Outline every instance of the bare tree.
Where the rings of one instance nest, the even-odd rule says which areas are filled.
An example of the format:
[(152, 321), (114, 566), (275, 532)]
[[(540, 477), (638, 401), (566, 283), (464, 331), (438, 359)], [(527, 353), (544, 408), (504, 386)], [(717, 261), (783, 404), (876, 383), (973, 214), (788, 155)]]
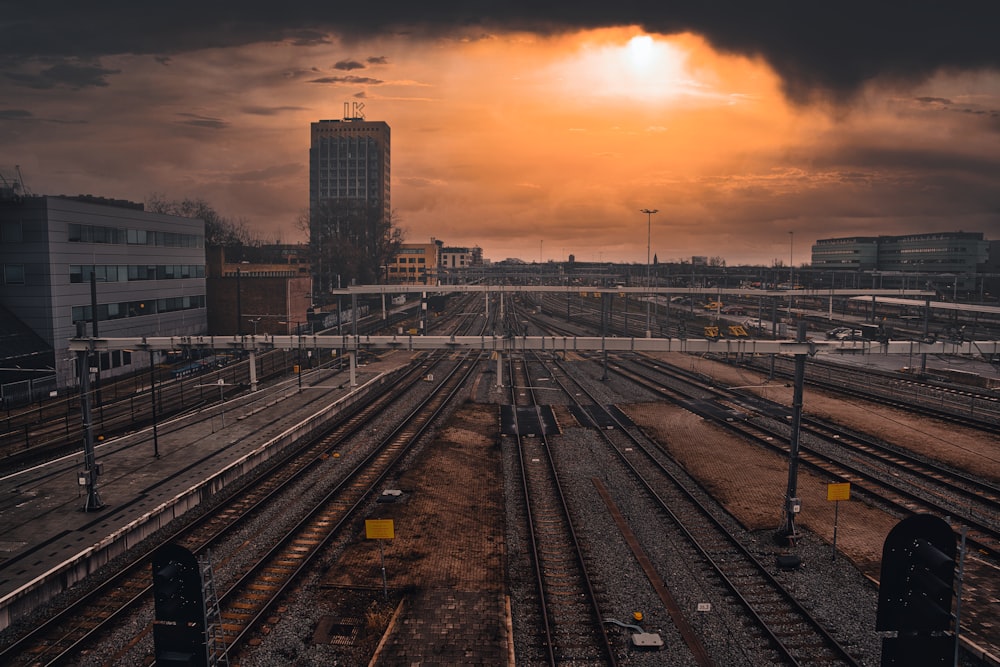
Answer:
[(145, 204), (146, 210), (156, 213), (161, 213), (201, 219), (205, 224), (205, 246), (219, 246), (232, 247), (261, 245), (261, 239), (252, 232), (244, 219), (235, 219), (222, 216), (208, 203), (201, 199), (167, 200), (164, 195), (155, 193), (150, 195)]
[(403, 240), (403, 232), (396, 223), (395, 213), (384, 215), (381, 207), (355, 202), (330, 202), (320, 205), (312, 217), (305, 213), (296, 221), (299, 228), (308, 231), (313, 271), (320, 295), (334, 288), (354, 283), (365, 284), (376, 284), (386, 281), (385, 268), (397, 253)]
[(713, 267), (722, 268), (726, 267), (726, 263), (725, 259), (720, 256), (712, 256), (708, 262), (708, 266)]

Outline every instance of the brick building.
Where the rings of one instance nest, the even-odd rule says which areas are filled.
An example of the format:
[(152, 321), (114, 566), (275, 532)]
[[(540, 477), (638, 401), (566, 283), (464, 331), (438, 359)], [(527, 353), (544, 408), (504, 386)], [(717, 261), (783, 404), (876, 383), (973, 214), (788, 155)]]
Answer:
[(207, 276), (206, 281), (209, 332), (214, 335), (279, 334), (291, 334), (306, 328), (307, 315), (312, 305), (312, 279), (309, 264), (303, 259), (307, 254), (306, 246), (267, 246), (262, 248), (242, 249), (239, 256), (247, 258), (236, 261), (227, 261), (225, 248), (213, 247), (207, 250)]

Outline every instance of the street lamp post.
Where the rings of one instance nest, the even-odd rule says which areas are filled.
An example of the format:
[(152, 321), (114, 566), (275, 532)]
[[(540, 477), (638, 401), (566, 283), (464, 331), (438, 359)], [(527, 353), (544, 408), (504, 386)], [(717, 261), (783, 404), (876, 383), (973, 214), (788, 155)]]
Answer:
[[(649, 289), (651, 282), (651, 215), (659, 211), (656, 209), (641, 209), (640, 212), (647, 214), (647, 266), (646, 277), (647, 289)], [(646, 336), (648, 339), (651, 335), (650, 304), (649, 296), (647, 296), (646, 321)]]
[(296, 330), (296, 334), (298, 338), (298, 345), (296, 353), (296, 364), (298, 389), (300, 393), (302, 389), (302, 331), (301, 324), (297, 321), (295, 322)]
[(220, 392), (220, 409), (222, 426), (223, 430), (225, 427), (225, 404), (224, 391), (225, 383), (223, 379), (219, 378), (217, 382)]
[(297, 376), (298, 388), (301, 392), (302, 384), (302, 362), (301, 358), (302, 348), (302, 324), (297, 320), (293, 321), (289, 320), (282, 320), (277, 323), (288, 326), (295, 325), (295, 334), (298, 338), (298, 345), (296, 353), (296, 363), (295, 368)]
[(794, 231), (789, 231), (790, 241), (790, 280), (789, 289), (794, 289), (794, 265), (793, 261), (794, 239)]
[(150, 384), (151, 406), (153, 425), (153, 433), (154, 456), (157, 460), (160, 456), (158, 450), (157, 410), (156, 399), (156, 382), (155, 371), (154, 354), (153, 350), (149, 350), (150, 376)]

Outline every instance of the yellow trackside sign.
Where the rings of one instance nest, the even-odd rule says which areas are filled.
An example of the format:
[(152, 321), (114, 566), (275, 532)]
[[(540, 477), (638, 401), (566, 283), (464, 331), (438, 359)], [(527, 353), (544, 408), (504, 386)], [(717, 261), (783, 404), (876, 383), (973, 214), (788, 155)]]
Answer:
[(828, 501), (850, 500), (850, 483), (832, 483), (828, 485), (828, 492), (827, 497)]
[(394, 529), (393, 520), (388, 519), (365, 520), (366, 534), (366, 539), (394, 539)]

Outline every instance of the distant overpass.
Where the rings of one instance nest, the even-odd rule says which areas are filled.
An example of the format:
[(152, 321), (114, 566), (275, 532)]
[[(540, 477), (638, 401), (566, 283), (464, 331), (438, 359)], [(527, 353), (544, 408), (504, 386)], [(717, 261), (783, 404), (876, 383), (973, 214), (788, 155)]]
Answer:
[(275, 349), (296, 350), (342, 350), (346, 352), (373, 350), (467, 350), (500, 354), (527, 351), (570, 352), (602, 351), (617, 352), (678, 352), (701, 353), (710, 352), (743, 355), (766, 354), (792, 355), (826, 353), (839, 350), (877, 354), (940, 354), (986, 356), (1000, 355), (1000, 341), (929, 342), (896, 340), (886, 342), (821, 340), (798, 342), (790, 340), (760, 340), (745, 338), (696, 339), (622, 337), (524, 336), (314, 335), (278, 335), (263, 334), (236, 336), (187, 336), (108, 338), (79, 337), (70, 339), (69, 350), (75, 352), (127, 350), (136, 351), (204, 350), (261, 352)]
[(330, 290), (329, 294), (335, 297), (345, 297), (361, 295), (443, 293), (559, 293), (574, 295), (584, 292), (591, 294), (645, 294), (667, 295), (704, 294), (750, 297), (828, 297), (833, 296), (936, 297), (936, 292), (924, 290), (884, 289), (772, 289), (693, 287), (645, 286), (620, 286), (597, 287), (582, 285), (513, 285), (491, 284), (423, 285), (359, 285)]
[(866, 297), (852, 297), (852, 301), (866, 302), (873, 301), (877, 303), (894, 306), (909, 307), (916, 309), (929, 308), (933, 310), (965, 312), (970, 313), (979, 313), (993, 315), (1000, 315), (1000, 307), (975, 304), (963, 304), (950, 302), (896, 298), (873, 295)]

